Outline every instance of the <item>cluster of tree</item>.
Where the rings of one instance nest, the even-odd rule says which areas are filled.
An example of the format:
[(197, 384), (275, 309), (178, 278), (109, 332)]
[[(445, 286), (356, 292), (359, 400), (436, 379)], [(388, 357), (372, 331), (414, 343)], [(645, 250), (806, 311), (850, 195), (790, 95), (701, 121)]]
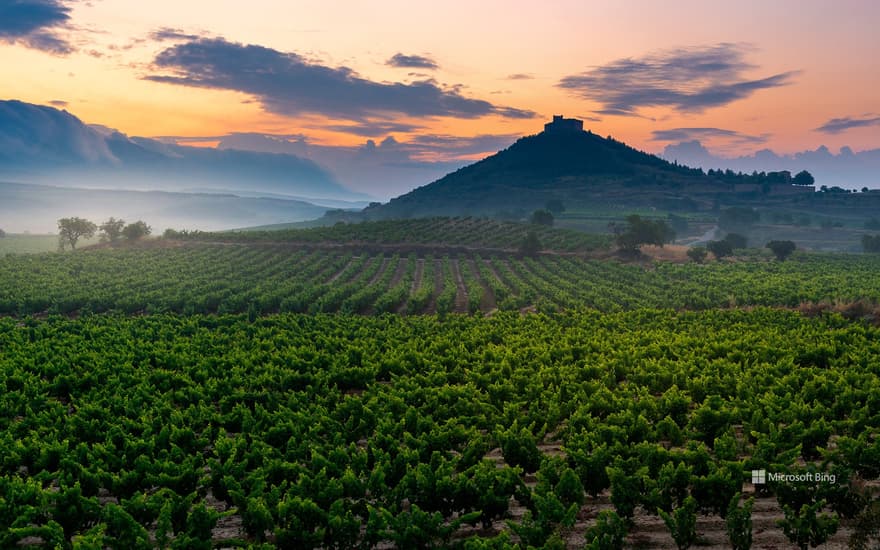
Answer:
[(709, 169), (706, 173), (708, 176), (717, 178), (722, 181), (734, 183), (769, 185), (783, 185), (785, 184), (807, 186), (814, 185), (815, 180), (811, 173), (805, 170), (800, 171), (793, 178), (790, 171), (763, 172), (754, 171), (750, 174), (746, 174), (742, 172), (735, 172), (729, 169), (724, 170), (718, 169), (717, 170)]
[(617, 234), (616, 241), (620, 249), (628, 251), (637, 251), (641, 245), (654, 245), (661, 246), (675, 240), (675, 232), (665, 220), (652, 220), (636, 215), (629, 215), (626, 220), (626, 226), (622, 228), (613, 227)]
[(58, 219), (59, 239), (59, 246), (62, 250), (68, 246), (73, 250), (81, 238), (90, 239), (100, 230), (102, 241), (114, 243), (123, 237), (130, 241), (136, 241), (151, 234), (151, 227), (141, 220), (126, 225), (125, 221), (121, 219), (110, 218), (99, 226), (87, 219), (76, 217)]
[(743, 249), (747, 247), (748, 241), (745, 236), (737, 233), (728, 233), (724, 239), (708, 242), (705, 249), (698, 247), (691, 248), (688, 252), (688, 256), (696, 262), (701, 264), (707, 255), (707, 252), (711, 252), (716, 259), (720, 259), (724, 257), (729, 256), (737, 249)]
[[(706, 248), (698, 247), (693, 247), (688, 250), (687, 254), (695, 263), (702, 263), (705, 259), (708, 252), (711, 252), (716, 259), (720, 259), (724, 257), (729, 256), (737, 249), (743, 249), (747, 247), (748, 241), (746, 237), (740, 234), (734, 233), (730, 233), (723, 239), (707, 243)], [(774, 240), (767, 243), (765, 247), (771, 250), (779, 261), (784, 261), (797, 249), (796, 245), (793, 241), (787, 240)], [(868, 242), (863, 238), (863, 243)], [(865, 245), (866, 250), (869, 248)]]

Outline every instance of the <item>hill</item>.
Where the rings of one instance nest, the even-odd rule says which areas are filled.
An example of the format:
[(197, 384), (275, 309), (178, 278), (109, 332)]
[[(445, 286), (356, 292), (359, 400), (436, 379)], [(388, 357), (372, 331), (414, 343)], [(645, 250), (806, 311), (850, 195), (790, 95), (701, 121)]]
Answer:
[[(720, 182), (708, 182), (700, 171), (678, 166), (652, 155), (641, 152), (611, 138), (603, 138), (590, 132), (546, 132), (522, 138), (505, 150), (454, 172), (434, 182), (391, 200), (388, 204), (366, 210), (371, 218), (414, 217), (438, 215), (499, 214), (521, 210), (531, 211), (552, 199), (560, 199), (570, 206), (596, 206), (598, 202), (609, 203), (624, 201), (634, 206), (652, 203), (659, 199), (680, 199), (694, 186), (717, 184), (719, 192), (725, 188)], [(633, 195), (634, 186), (642, 191), (651, 190), (649, 195)]]
[(369, 200), (367, 196), (351, 191), (337, 182), (331, 173), (311, 160), (292, 155), (178, 146), (152, 139), (127, 136), (113, 129), (95, 125), (87, 125), (70, 113), (50, 107), (15, 101), (0, 101), (0, 176), (6, 180), (55, 185), (178, 191), (206, 188), (228, 192), (270, 193), (309, 198), (354, 201)]

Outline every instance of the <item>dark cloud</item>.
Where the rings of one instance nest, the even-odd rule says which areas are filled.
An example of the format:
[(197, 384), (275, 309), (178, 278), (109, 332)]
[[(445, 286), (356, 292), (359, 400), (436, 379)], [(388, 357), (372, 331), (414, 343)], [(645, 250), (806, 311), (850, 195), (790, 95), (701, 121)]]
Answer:
[(676, 128), (653, 131), (651, 139), (655, 141), (687, 141), (705, 139), (718, 138), (739, 144), (757, 144), (766, 142), (770, 135), (762, 135), (756, 136), (725, 129), (709, 127), (695, 127), (693, 128)]
[(849, 117), (844, 117), (840, 118), (833, 118), (814, 130), (830, 134), (837, 134), (855, 128), (867, 127), (880, 125), (880, 117), (855, 118)]
[(429, 57), (416, 55), (405, 55), (401, 53), (397, 53), (388, 60), (386, 61), (386, 65), (402, 68), (416, 68), (434, 70), (438, 69), (439, 67), (437, 63)]
[(529, 80), (534, 79), (533, 75), (525, 73), (514, 73), (516, 74), (511, 74), (506, 77), (507, 80)]
[(18, 43), (31, 48), (45, 51), (56, 54), (67, 54), (73, 51), (73, 46), (64, 38), (57, 34), (58, 29), (62, 28), (69, 23), (71, 9), (64, 0), (1, 0), (0, 5), (0, 41), (12, 44)]
[(348, 67), (329, 67), (306, 59), (295, 53), (287, 53), (260, 46), (233, 43), (220, 38), (210, 39), (202, 38), (167, 48), (158, 54), (153, 62), (156, 68), (167, 73), (145, 76), (147, 80), (193, 87), (234, 90), (254, 95), (266, 110), (283, 115), (318, 114), (355, 121), (404, 115), (420, 117), (445, 116), (463, 118), (476, 118), (488, 115), (496, 115), (508, 118), (532, 118), (537, 115), (531, 111), (495, 105), (487, 101), (465, 97), (454, 87), (445, 87), (431, 81), (421, 81), (408, 84), (377, 82), (362, 77)]
[(154, 41), (172, 41), (197, 40), (201, 36), (196, 34), (187, 33), (181, 29), (166, 27), (162, 27), (150, 33), (149, 38)]
[(56, 107), (63, 108), (67, 107), (68, 106), (68, 102), (63, 100), (51, 100), (53, 101), (49, 101), (49, 104)]
[(678, 111), (699, 113), (708, 108), (722, 106), (748, 97), (758, 90), (788, 85), (798, 71), (791, 71), (753, 80), (743, 77), (744, 73), (756, 67), (745, 61), (746, 47), (735, 44), (719, 44), (710, 47), (681, 48), (636, 58), (620, 59), (577, 75), (568, 76), (559, 81), (558, 86), (584, 98), (600, 103), (602, 108), (596, 112), (605, 115), (634, 116), (640, 108), (661, 106), (670, 107)]

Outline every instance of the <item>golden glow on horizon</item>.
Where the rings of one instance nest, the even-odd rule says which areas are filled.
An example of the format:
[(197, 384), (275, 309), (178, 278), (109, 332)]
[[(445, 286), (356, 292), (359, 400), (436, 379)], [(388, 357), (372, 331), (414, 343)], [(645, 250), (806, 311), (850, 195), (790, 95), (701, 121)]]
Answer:
[[(149, 34), (162, 26), (293, 52), (333, 67), (346, 66), (372, 81), (403, 82), (431, 77), (444, 86), (462, 85), (462, 95), (501, 105), (538, 112), (540, 118), (527, 120), (490, 116), (477, 119), (399, 117), (400, 122), (424, 125), (423, 133), (462, 136), (537, 133), (552, 114), (602, 119), (584, 123), (600, 136), (610, 134), (643, 150), (660, 151), (665, 144), (651, 140), (654, 130), (684, 127), (720, 127), (752, 136), (769, 135), (765, 143), (719, 144), (719, 151), (741, 154), (767, 147), (784, 153), (827, 145), (833, 149), (847, 144), (858, 150), (879, 147), (877, 127), (856, 129), (833, 136), (813, 131), (831, 118), (880, 113), (877, 91), (880, 84), (874, 53), (880, 50), (880, 39), (873, 28), (880, 10), (876, 5), (855, 0), (838, 4), (791, 0), (768, 4), (757, 0), (726, 4), (682, 0), (673, 4), (645, 1), (617, 2), (566, 0), (543, 6), (527, 1), (448, 2), (442, 6), (393, 0), (378, 2), (251, 0), (244, 9), (238, 0), (155, 0), (149, 3), (117, 0), (72, 4), (76, 53), (63, 57), (0, 43), (0, 78), (4, 83), (4, 98), (46, 104), (54, 100), (68, 101), (66, 109), (88, 123), (101, 123), (130, 135), (209, 137), (238, 132), (306, 134), (313, 143), (353, 146), (365, 143), (366, 137), (319, 127), (323, 123), (345, 124), (319, 115), (286, 117), (266, 112), (254, 98), (240, 92), (191, 88), (147, 81), (152, 57), (173, 43), (151, 41)], [(676, 47), (724, 43), (751, 43), (749, 78), (759, 78), (788, 71), (801, 71), (791, 85), (758, 91), (750, 97), (698, 113), (681, 113), (665, 107), (640, 110), (640, 117), (594, 115), (597, 105), (555, 87), (559, 79), (622, 58), (634, 58)], [(384, 62), (396, 52), (431, 56), (441, 67), (436, 71), (391, 68)], [(529, 80), (508, 80), (507, 74), (532, 74)], [(391, 132), (400, 141), (408, 141), (407, 132)], [(216, 141), (207, 139), (199, 145), (208, 146)]]

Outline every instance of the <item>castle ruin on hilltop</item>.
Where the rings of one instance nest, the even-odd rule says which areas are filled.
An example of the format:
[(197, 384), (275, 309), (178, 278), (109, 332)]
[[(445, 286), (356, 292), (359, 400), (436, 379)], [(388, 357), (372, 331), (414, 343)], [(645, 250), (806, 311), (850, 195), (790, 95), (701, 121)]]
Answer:
[(544, 133), (570, 133), (583, 132), (583, 121), (578, 119), (565, 118), (561, 115), (554, 115), (552, 121), (544, 125)]

